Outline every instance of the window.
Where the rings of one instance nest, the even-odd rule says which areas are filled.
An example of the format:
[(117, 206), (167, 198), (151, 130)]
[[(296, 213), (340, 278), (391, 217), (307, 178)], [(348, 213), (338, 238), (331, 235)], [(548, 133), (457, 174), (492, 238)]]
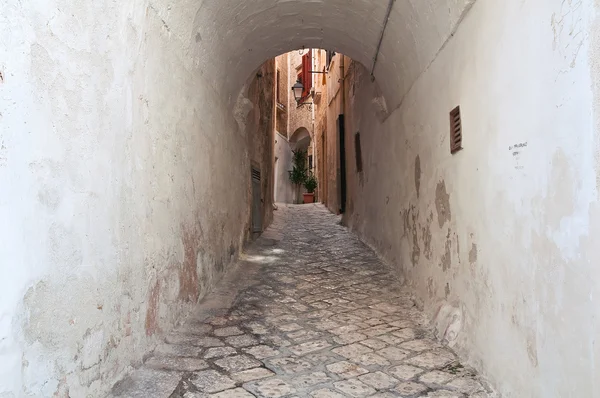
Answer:
[(308, 157), (309, 166), (309, 170), (312, 170), (313, 168), (313, 157), (314, 156), (310, 155)]
[(450, 146), (451, 154), (455, 154), (462, 149), (462, 124), (461, 120), (460, 107), (458, 106), (450, 112)]
[(362, 159), (362, 154), (360, 138), (360, 134), (358, 131), (355, 135), (355, 153), (356, 169), (358, 173), (362, 172), (363, 168)]

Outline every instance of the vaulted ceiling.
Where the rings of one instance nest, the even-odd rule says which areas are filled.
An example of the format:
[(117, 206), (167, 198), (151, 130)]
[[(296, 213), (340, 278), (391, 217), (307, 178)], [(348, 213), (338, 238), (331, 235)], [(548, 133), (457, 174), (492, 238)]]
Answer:
[[(390, 0), (204, 0), (196, 11), (192, 36), (192, 45), (197, 44), (193, 51), (197, 61), (203, 69), (212, 75), (215, 88), (220, 91), (224, 89), (233, 98), (252, 71), (268, 59), (285, 52), (304, 47), (329, 49), (347, 55), (371, 69)], [(374, 74), (380, 85), (390, 109), (395, 108), (418, 76), (427, 67), (450, 36), (474, 0), (394, 0)]]

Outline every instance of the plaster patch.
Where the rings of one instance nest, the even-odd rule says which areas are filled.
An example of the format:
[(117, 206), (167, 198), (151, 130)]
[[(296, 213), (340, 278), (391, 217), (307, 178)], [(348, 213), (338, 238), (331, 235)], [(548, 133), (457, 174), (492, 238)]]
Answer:
[(418, 154), (415, 159), (415, 185), (417, 197), (418, 199), (420, 195), (421, 169), (420, 157)]
[(101, 359), (102, 354), (103, 350), (104, 336), (104, 331), (100, 329), (98, 330), (88, 330), (84, 336), (83, 345), (81, 351), (82, 359), (82, 365), (85, 369), (89, 368), (98, 363)]
[(436, 197), (435, 201), (438, 218), (439, 227), (442, 228), (446, 222), (451, 221), (451, 212), (449, 199), (449, 195), (446, 190), (445, 180), (441, 180), (443, 181), (438, 182), (436, 189)]
[(404, 235), (407, 236), (410, 232), (412, 240), (412, 245), (411, 262), (414, 268), (417, 266), (421, 255), (421, 251), (419, 243), (418, 228), (418, 219), (419, 213), (414, 206), (411, 206), (409, 210), (405, 210), (403, 215), (404, 221)]
[(426, 225), (422, 229), (422, 234), (424, 250), (423, 251), (425, 256), (429, 261), (432, 257), (433, 252), (432, 247), (432, 242), (431, 223), (433, 219), (433, 213), (431, 213), (427, 220)]
[(527, 339), (527, 350), (528, 356), (531, 362), (532, 366), (537, 367), (538, 365), (537, 343), (537, 341), (536, 337), (534, 333), (530, 331), (528, 336)]
[(179, 271), (179, 299), (183, 301), (191, 302), (195, 302), (199, 299), (200, 292), (197, 265), (198, 263), (198, 248), (200, 244), (201, 233), (196, 227), (187, 227), (183, 226), (181, 230), (184, 249), (184, 260)]
[(148, 300), (148, 305), (146, 313), (145, 324), (146, 335), (151, 336), (158, 332), (159, 332), (159, 322), (158, 318), (160, 297), (160, 281), (157, 281), (149, 293)]
[(234, 108), (234, 117), (238, 125), (238, 130), (241, 135), (245, 137), (246, 133), (247, 119), (250, 112), (254, 107), (254, 104), (247, 98), (245, 94), (248, 90), (245, 85), (240, 91)]
[(419, 243), (417, 228), (415, 219), (413, 219), (413, 242), (412, 259), (412, 263), (413, 267), (417, 266), (419, 261), (421, 252), (420, 248)]
[(432, 299), (434, 298), (436, 294), (435, 289), (434, 281), (432, 277), (429, 277), (427, 280), (427, 290), (429, 298)]
[(462, 329), (463, 319), (463, 314), (459, 307), (446, 301), (442, 301), (437, 306), (437, 310), (433, 318), (434, 332), (437, 339), (448, 346), (453, 347), (457, 342), (460, 333)]
[(451, 251), (452, 241), (450, 237), (451, 233), (450, 229), (448, 230), (447, 239), (445, 245), (445, 251), (441, 259), (441, 264), (440, 264), (444, 272), (451, 268), (452, 262), (452, 256)]
[(477, 244), (473, 243), (472, 244), (471, 249), (469, 253), (469, 261), (472, 265), (473, 264), (477, 261), (478, 252), (477, 251)]

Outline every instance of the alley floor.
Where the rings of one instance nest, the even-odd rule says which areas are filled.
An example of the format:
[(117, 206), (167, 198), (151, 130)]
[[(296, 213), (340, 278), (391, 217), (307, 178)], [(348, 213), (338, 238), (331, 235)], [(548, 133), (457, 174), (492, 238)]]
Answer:
[(280, 206), (271, 227), (246, 251), (239, 264), (199, 306), (190, 319), (176, 332), (170, 334), (141, 367), (114, 387), (110, 397), (171, 398), (221, 397), (226, 398), (259, 397), (305, 397), (326, 398), (349, 397), (494, 397), (471, 369), (462, 366), (455, 354), (435, 341), (425, 316), (416, 308), (412, 299), (371, 250), (339, 223), (339, 219), (320, 205)]

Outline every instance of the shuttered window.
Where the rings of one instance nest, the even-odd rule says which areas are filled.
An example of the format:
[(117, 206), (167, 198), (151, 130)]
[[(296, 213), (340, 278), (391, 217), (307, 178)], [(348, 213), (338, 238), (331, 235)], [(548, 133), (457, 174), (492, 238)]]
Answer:
[(312, 81), (312, 50), (308, 50), (306, 54), (302, 56), (302, 70), (300, 79), (304, 87), (302, 95), (302, 101), (306, 100), (309, 95), (311, 91), (313, 82)]

